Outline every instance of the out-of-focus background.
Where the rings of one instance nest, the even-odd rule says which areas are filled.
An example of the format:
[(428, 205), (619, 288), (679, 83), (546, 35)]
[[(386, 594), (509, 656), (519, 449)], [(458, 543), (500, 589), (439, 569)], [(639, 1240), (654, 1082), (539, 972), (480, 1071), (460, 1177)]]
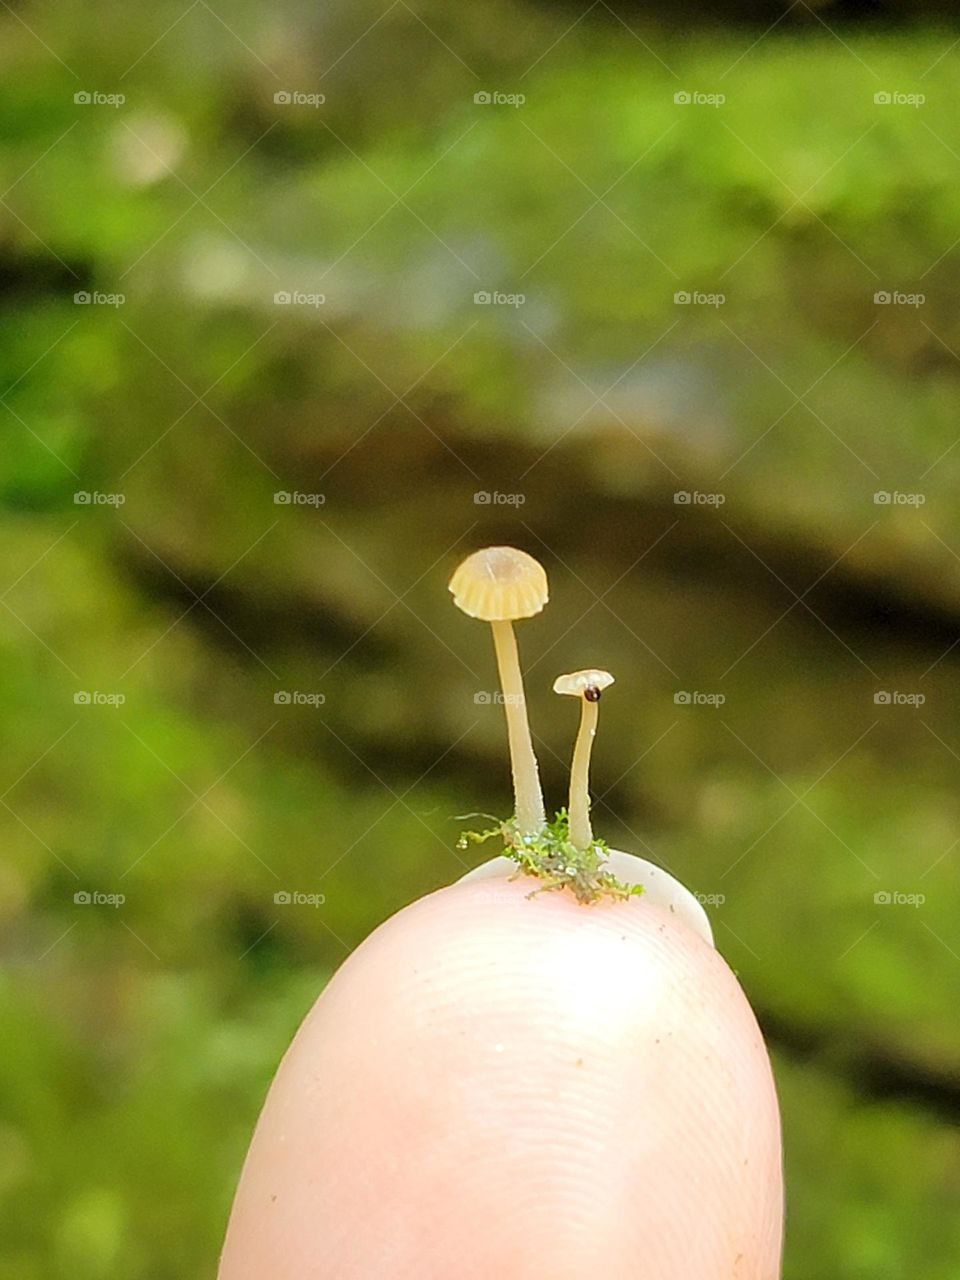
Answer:
[(385, 916), (463, 873), (456, 814), (510, 810), (504, 736), (488, 631), (451, 608), (445, 582), (460, 555), (505, 540), (541, 556), (551, 579), (552, 604), (519, 632), (549, 799), (561, 804), (576, 712), (549, 690), (556, 673), (598, 663), (616, 672), (596, 752), (595, 828), (613, 844), (659, 860), (699, 892), (768, 1036), (782, 1098), (789, 1193), (787, 1280), (954, 1280), (960, 1270), (960, 503), (960, 220), (959, 33), (947, 7), (918, 4), (692, 3), (394, 0), (37, 5), (11, 0), (0, 8), (0, 606), (2, 725), (0, 908), (0, 1272), (13, 1280), (183, 1280), (212, 1274), (244, 1149), (279, 1056), (333, 969)]

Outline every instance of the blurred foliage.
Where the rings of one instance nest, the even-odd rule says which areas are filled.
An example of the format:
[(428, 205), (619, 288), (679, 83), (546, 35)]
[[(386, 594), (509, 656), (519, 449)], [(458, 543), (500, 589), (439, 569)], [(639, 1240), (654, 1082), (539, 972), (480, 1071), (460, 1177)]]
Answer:
[[(828, 5), (777, 28), (671, 29), (625, 6), (589, 12), (492, 0), (461, 10), (429, 3), (207, 7), (99, 5), (95, 21), (75, 0), (49, 12), (17, 5), (0, 16), (0, 295), (7, 319), (0, 338), (0, 635), (4, 724), (0, 1114), (1, 1272), (19, 1280), (210, 1275), (249, 1132), (280, 1053), (334, 966), (386, 915), (460, 873), (455, 814), (509, 807), (502, 731), (487, 634), (450, 609), (444, 581), (458, 553), (489, 540), (513, 541), (543, 557), (551, 577), (551, 608), (520, 630), (545, 782), (559, 804), (574, 724), (548, 689), (556, 672), (599, 663), (617, 673), (596, 751), (596, 828), (615, 845), (648, 854), (715, 901), (714, 926), (774, 1045), (783, 1100), (790, 1196), (786, 1277), (948, 1279), (960, 1266), (958, 823), (960, 624), (958, 182), (954, 33), (837, 25)], [(123, 107), (74, 104), (75, 92), (124, 93)], [(923, 293), (923, 306), (876, 305), (876, 292)], [(522, 107), (474, 104), (477, 91), (525, 95)], [(878, 690), (924, 694), (923, 706), (876, 704)], [(722, 108), (674, 102), (676, 92), (724, 93)], [(277, 91), (326, 94), (323, 107), (274, 102)], [(477, 291), (525, 295), (522, 306), (474, 304)], [(125, 295), (122, 306), (74, 304), (77, 291)], [(724, 692), (723, 706), (675, 702), (682, 691)], [(675, 304), (679, 291), (725, 295), (721, 306)], [(278, 291), (325, 295), (322, 305), (276, 305)], [(75, 703), (79, 691), (124, 694), (122, 706)], [(925, 95), (922, 108), (874, 102), (879, 92)], [(123, 506), (74, 503), (76, 492), (123, 494)], [(322, 506), (275, 503), (276, 491), (324, 495)], [(874, 503), (876, 491), (922, 494), (923, 505)], [(677, 491), (723, 494), (723, 505), (675, 503)], [(74, 893), (124, 894), (122, 906), (74, 903)], [(274, 901), (287, 892), (325, 895), (323, 907)], [(323, 704), (275, 702), (279, 690), (323, 695)], [(922, 906), (875, 902), (875, 894), (923, 894)]]

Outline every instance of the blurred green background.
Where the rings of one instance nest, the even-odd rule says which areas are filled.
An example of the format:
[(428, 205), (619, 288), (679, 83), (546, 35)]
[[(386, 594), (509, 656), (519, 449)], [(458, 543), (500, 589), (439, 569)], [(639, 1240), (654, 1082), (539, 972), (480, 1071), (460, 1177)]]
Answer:
[(556, 673), (598, 663), (616, 672), (595, 757), (595, 828), (613, 844), (660, 861), (708, 899), (718, 942), (757, 1010), (773, 1051), (783, 1106), (789, 1195), (786, 1278), (955, 1280), (960, 1271), (960, 898), (956, 868), (960, 807), (960, 409), (958, 32), (933, 6), (720, 4), (683, 6), (362, 0), (326, 4), (9, 4), (0, 10), (0, 561), (3, 724), (0, 1027), (0, 1273), (12, 1280), (177, 1280), (211, 1275), (247, 1141), (279, 1056), (333, 969), (385, 916), (463, 872), (454, 814), (509, 811), (508, 774), (489, 635), (450, 607), (445, 580), (461, 554), (493, 540), (523, 545), (547, 565), (553, 602), (519, 632), (547, 795), (562, 802), (574, 717), (549, 690)]

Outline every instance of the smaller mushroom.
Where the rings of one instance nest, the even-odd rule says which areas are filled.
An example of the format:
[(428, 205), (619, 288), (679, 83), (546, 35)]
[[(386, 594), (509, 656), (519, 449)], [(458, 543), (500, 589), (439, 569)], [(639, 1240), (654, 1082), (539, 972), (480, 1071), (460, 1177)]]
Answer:
[(593, 835), (590, 822), (589, 769), (592, 747), (598, 720), (598, 704), (602, 691), (614, 682), (614, 677), (608, 672), (596, 669), (587, 669), (558, 677), (553, 686), (554, 692), (579, 698), (581, 703), (581, 717), (571, 767), (568, 813), (570, 842), (578, 849), (585, 850), (593, 844)]
[(529, 554), (507, 545), (478, 550), (461, 563), (450, 580), (449, 587), (456, 605), (469, 616), (485, 620), (491, 624), (505, 707), (515, 798), (517, 828), (521, 834), (535, 834), (544, 827), (545, 814), (538, 769), (528, 722), (525, 697), (513, 622), (540, 613), (548, 599), (548, 584), (543, 567)]

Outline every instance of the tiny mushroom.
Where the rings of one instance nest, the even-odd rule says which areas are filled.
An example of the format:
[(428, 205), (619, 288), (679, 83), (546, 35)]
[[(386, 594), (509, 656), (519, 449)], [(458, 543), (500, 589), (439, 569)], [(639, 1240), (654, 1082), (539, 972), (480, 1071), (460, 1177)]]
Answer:
[(594, 842), (589, 815), (589, 764), (598, 718), (598, 704), (602, 691), (614, 682), (614, 677), (608, 672), (596, 669), (587, 669), (558, 677), (553, 686), (554, 692), (580, 698), (581, 713), (578, 733), (571, 768), (568, 811), (570, 841), (578, 849), (586, 849)]
[(538, 769), (531, 738), (513, 621), (537, 615), (548, 601), (548, 586), (544, 569), (532, 556), (511, 546), (487, 547), (474, 553), (461, 563), (449, 581), (455, 604), (468, 615), (491, 623), (506, 715), (515, 796), (517, 828), (521, 834), (535, 834), (544, 827), (545, 814)]

